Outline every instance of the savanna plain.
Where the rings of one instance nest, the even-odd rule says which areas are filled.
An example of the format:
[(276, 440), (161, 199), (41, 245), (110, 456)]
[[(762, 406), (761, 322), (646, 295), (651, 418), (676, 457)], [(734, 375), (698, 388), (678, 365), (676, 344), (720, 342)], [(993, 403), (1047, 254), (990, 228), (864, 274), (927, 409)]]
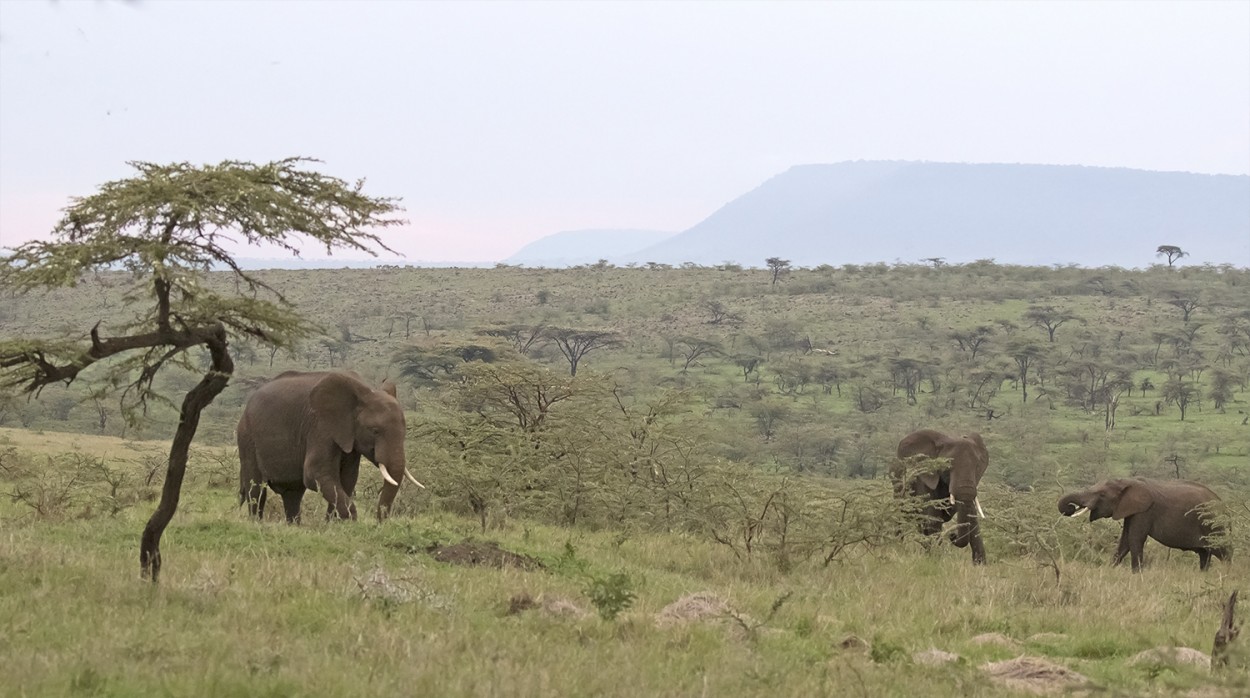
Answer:
[[(1248, 695), (1250, 686), (1244, 645), (1221, 671), (1204, 663), (1230, 593), (1250, 590), (1250, 270), (1230, 266), (1156, 265), (1144, 270), (930, 263), (758, 268), (685, 266), (453, 269), (403, 267), (256, 272), (324, 333), (287, 350), (271, 352), (242, 338), (230, 339), (236, 369), (229, 388), (203, 413), (177, 515), (165, 533), (160, 584), (139, 579), (138, 536), (159, 492), (177, 411), (154, 402), (141, 422), (128, 422), (88, 375), (36, 395), (0, 395), (0, 694), (143, 696), (761, 696)], [(282, 370), (352, 369), (374, 384), (391, 378), (406, 410), (408, 468), (427, 488), (404, 486), (388, 521), (371, 516), (381, 482), (371, 467), (362, 468), (357, 522), (325, 522), (320, 495), (307, 493), (302, 525), (286, 525), (273, 504), (258, 523), (240, 505), (234, 427), (251, 390)], [(1147, 542), (1144, 570), (1111, 565), (1121, 522), (1059, 516), (1058, 496), (1104, 479), (1131, 476), (1198, 480), (1218, 492), (1233, 558), (1199, 572), (1197, 556)], [(979, 491), (988, 564), (974, 567), (967, 549), (920, 536), (887, 476), (899, 439), (919, 427), (983, 435), (991, 458)], [(127, 276), (119, 272), (87, 277), (74, 288), (18, 296), (0, 288), (0, 337), (84, 337), (93, 326), (120, 327)], [(176, 402), (208, 363), (191, 363), (158, 376), (157, 385)]]

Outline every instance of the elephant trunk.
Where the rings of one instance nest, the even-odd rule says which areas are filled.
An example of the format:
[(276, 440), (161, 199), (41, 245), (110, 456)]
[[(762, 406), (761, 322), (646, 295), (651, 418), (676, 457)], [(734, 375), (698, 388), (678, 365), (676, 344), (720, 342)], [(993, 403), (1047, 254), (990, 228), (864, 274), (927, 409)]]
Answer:
[(1058, 502), (1058, 510), (1063, 516), (1073, 517), (1082, 513), (1087, 507), (1081, 498), (1078, 492), (1061, 497)]
[(384, 481), (379, 497), (377, 509), (377, 517), (379, 521), (385, 520), (389, 515), (395, 499), (405, 477), (416, 482), (412, 475), (407, 472), (404, 450), (401, 444), (400, 448), (378, 449), (376, 462)]
[(958, 484), (952, 483), (951, 491), (954, 502), (956, 526), (951, 535), (951, 541), (956, 547), (963, 548), (971, 546), (974, 564), (985, 564), (985, 553), (980, 528), (980, 518), (975, 485), (969, 486), (963, 483)]

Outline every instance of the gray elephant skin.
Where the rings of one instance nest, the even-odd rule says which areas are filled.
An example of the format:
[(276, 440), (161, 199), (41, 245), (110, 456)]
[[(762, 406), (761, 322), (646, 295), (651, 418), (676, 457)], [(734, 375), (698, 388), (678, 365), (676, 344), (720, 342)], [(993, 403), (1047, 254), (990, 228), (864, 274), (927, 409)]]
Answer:
[(321, 492), (327, 503), (327, 518), (356, 519), (354, 496), (362, 456), (377, 466), (384, 480), (376, 512), (379, 520), (387, 517), (404, 477), (421, 486), (406, 469), (404, 413), (396, 397), (395, 385), (385, 381), (380, 389), (374, 389), (353, 372), (307, 372), (289, 371), (278, 375), (258, 389), (249, 397), (236, 430), (240, 463), (240, 502), (247, 502), (250, 515), (262, 519), (267, 485), (282, 497), (287, 520), (293, 524), (299, 522), (302, 497), (307, 489)]
[(1197, 552), (1200, 569), (1207, 570), (1212, 555), (1226, 561), (1231, 560), (1231, 550), (1210, 544), (1209, 536), (1222, 530), (1204, 520), (1198, 507), (1209, 502), (1219, 501), (1219, 497), (1204, 485), (1192, 481), (1127, 478), (1106, 480), (1088, 489), (1066, 494), (1058, 500), (1059, 512), (1066, 516), (1076, 516), (1088, 509), (1091, 521), (1106, 518), (1123, 521), (1123, 527), (1113, 564), (1120, 564), (1126, 554), (1130, 554), (1132, 570), (1137, 573), (1142, 566), (1144, 545), (1148, 536), (1169, 548)]
[[(914, 496), (926, 501), (920, 526), (921, 532), (926, 535), (935, 535), (941, 531), (943, 524), (955, 518), (957, 524), (951, 535), (952, 543), (958, 547), (971, 547), (973, 564), (985, 564), (986, 559), (979, 521), (982, 515), (977, 499), (977, 487), (988, 466), (988, 451), (981, 436), (977, 432), (955, 437), (929, 428), (909, 433), (899, 442), (896, 460), (890, 471), (896, 497)], [(923, 466), (926, 459), (948, 459), (950, 464), (909, 475), (909, 468)]]

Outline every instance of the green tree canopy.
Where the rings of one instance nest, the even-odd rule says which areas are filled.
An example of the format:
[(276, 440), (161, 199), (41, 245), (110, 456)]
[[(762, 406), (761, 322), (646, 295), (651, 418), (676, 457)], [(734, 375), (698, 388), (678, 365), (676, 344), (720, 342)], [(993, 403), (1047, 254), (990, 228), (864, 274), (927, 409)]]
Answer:
[[(371, 230), (400, 224), (398, 199), (365, 196), (362, 181), (351, 184), (309, 169), (307, 158), (289, 158), (261, 165), (229, 160), (216, 165), (130, 163), (138, 175), (104, 184), (94, 195), (73, 199), (52, 232), (52, 241), (29, 241), (0, 258), (0, 285), (16, 293), (76, 285), (86, 273), (118, 270), (130, 273), (132, 284), (122, 301), (133, 319), (106, 334), (98, 321), (86, 337), (7, 340), (0, 342), (0, 387), (18, 387), (34, 395), (50, 383), (71, 383), (87, 370), (97, 394), (120, 389), (124, 416), (132, 423), (142, 417), (150, 401), (170, 402), (152, 387), (159, 370), (170, 364), (196, 370), (186, 351), (197, 346), (208, 350), (211, 359), (202, 379), (183, 398), (160, 504), (144, 530), (140, 554), (142, 573), (155, 583), (160, 570), (159, 538), (176, 510), (189, 449), (201, 413), (226, 386), (234, 369), (229, 350), (230, 337), (252, 337), (268, 345), (287, 346), (315, 331), (278, 292), (240, 268), (227, 248), (230, 244), (273, 245), (297, 255), (308, 242), (332, 250), (390, 251)], [(204, 283), (211, 269), (228, 269), (236, 277), (235, 294), (223, 294)]]

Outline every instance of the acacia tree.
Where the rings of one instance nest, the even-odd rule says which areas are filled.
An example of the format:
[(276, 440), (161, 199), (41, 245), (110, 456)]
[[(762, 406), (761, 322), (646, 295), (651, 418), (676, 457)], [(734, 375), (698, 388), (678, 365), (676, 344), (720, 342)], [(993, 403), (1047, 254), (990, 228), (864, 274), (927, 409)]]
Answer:
[[(160, 502), (143, 531), (140, 551), (141, 575), (157, 583), (161, 567), (160, 538), (177, 508), (189, 450), (201, 413), (226, 386), (234, 368), (229, 346), (230, 338), (250, 337), (274, 347), (289, 347), (318, 329), (299, 316), (279, 292), (240, 268), (223, 245), (239, 241), (277, 246), (297, 255), (304, 240), (332, 249), (389, 250), (370, 229), (400, 224), (398, 199), (370, 197), (362, 193), (363, 181), (353, 184), (306, 169), (307, 158), (289, 158), (261, 165), (229, 160), (216, 165), (129, 163), (139, 175), (106, 183), (93, 195), (74, 199), (52, 232), (53, 241), (27, 242), (0, 259), (0, 285), (19, 293), (73, 285), (91, 271), (128, 273), (133, 285), (123, 297), (123, 310), (133, 313), (130, 321), (105, 333), (99, 320), (84, 339), (7, 339), (0, 342), (0, 387), (18, 387), (37, 396), (44, 386), (83, 379), (91, 384), (93, 394), (119, 391), (122, 415), (132, 426), (142, 419), (150, 402), (173, 403), (152, 385), (159, 372), (168, 367), (197, 370), (189, 349), (206, 348), (210, 359), (200, 381), (182, 398), (178, 425), (171, 444)], [(235, 284), (205, 284), (213, 267), (233, 276)], [(235, 288), (234, 295), (220, 293), (219, 288)]]
[(1185, 256), (1189, 256), (1187, 252), (1183, 251), (1180, 247), (1172, 245), (1159, 245), (1156, 252), (1158, 257), (1165, 257), (1169, 268), (1173, 267), (1175, 261)]
[(1081, 320), (1078, 316), (1067, 310), (1057, 309), (1049, 305), (1033, 305), (1028, 308), (1024, 314), (1024, 319), (1029, 321), (1031, 325), (1046, 329), (1050, 343), (1055, 342), (1055, 333), (1060, 326), (1071, 320)]
[(551, 327), (544, 330), (543, 335), (546, 339), (553, 343), (569, 363), (571, 376), (576, 376), (578, 367), (583, 357), (590, 352), (601, 348), (618, 346), (621, 342), (620, 336), (616, 332), (604, 330), (580, 330), (569, 328)]
[(789, 273), (791, 269), (791, 264), (790, 260), (782, 259), (778, 257), (770, 257), (765, 260), (766, 264), (770, 270), (771, 274), (771, 285), (776, 285), (781, 276)]

